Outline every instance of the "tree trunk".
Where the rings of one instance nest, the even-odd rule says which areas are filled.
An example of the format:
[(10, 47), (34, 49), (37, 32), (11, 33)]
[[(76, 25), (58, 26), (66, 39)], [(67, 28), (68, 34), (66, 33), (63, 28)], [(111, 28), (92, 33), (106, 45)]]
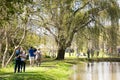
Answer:
[(18, 45), (14, 47), (17, 47), (15, 48), (14, 49), (12, 55), (10, 57), (7, 61), (5, 65), (5, 67), (9, 64), (11, 60), (12, 60), (15, 53), (16, 48), (20, 46), (25, 38), (27, 32), (26, 27), (28, 26), (25, 25), (23, 34), (21, 39)]
[(13, 57), (15, 53), (16, 48), (18, 48), (18, 46), (15, 48), (14, 48), (13, 52), (9, 59), (7, 61), (5, 65), (5, 67), (9, 64)]
[(0, 61), (2, 61), (1, 57), (2, 59), (2, 57), (1, 53), (2, 55), (2, 43), (0, 41)]
[(58, 54), (56, 60), (63, 60), (65, 55), (65, 49), (67, 49), (63, 47), (59, 47), (58, 50)]
[[(56, 44), (58, 44), (58, 54), (56, 60), (63, 60), (65, 57), (65, 51), (67, 47), (70, 47), (75, 33), (71, 31), (71, 34), (70, 32), (66, 38), (64, 35), (60, 36), (58, 40), (56, 41), (60, 41)], [(62, 34), (62, 33), (61, 32), (61, 34)]]
[(3, 55), (2, 64), (2, 68), (5, 67), (5, 61), (8, 49), (8, 43), (9, 45), (8, 38), (7, 32), (5, 32), (6, 40), (6, 47)]
[(112, 43), (111, 41), (112, 54), (116, 54), (117, 52), (116, 48), (117, 46), (117, 38), (118, 26), (119, 26), (118, 23), (118, 19), (112, 19), (111, 22), (112, 23), (111, 26), (112, 26), (111, 29), (111, 39)]
[(0, 54), (2, 50), (2, 43), (0, 41)]
[(2, 43), (0, 41), (0, 63), (2, 60)]

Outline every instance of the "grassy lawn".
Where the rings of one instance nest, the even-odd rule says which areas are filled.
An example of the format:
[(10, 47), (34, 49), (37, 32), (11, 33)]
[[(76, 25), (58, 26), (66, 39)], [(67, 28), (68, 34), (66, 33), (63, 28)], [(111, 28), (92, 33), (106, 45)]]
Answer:
[(0, 69), (0, 80), (69, 80), (69, 76), (73, 73), (72, 72), (71, 66), (74, 64), (79, 64), (87, 62), (96, 61), (120, 61), (120, 58), (94, 58), (90, 59), (84, 58), (68, 57), (65, 58), (67, 59), (60, 61), (59, 61), (51, 59), (44, 59), (44, 60), (41, 65), (40, 67), (29, 67), (29, 65), (27, 65), (26, 70), (26, 72), (18, 73), (13, 73), (14, 71), (14, 67), (13, 65), (6, 68)]
[(18, 73), (12, 73), (14, 72), (13, 69), (14, 67), (12, 66), (7, 68), (1, 69), (0, 70), (0, 80), (68, 80), (69, 75), (73, 72), (72, 71), (70, 68), (72, 65), (72, 64), (64, 60), (62, 61), (48, 60), (44, 62), (43, 62), (40, 67), (31, 67), (27, 66), (26, 68), (26, 72)]

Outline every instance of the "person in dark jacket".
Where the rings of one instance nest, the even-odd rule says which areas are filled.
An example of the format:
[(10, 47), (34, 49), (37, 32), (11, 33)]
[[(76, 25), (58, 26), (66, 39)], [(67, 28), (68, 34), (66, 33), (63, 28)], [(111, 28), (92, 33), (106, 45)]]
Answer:
[(90, 57), (90, 49), (88, 49), (87, 52), (88, 60)]
[(17, 47), (15, 51), (15, 62), (14, 73), (15, 73), (17, 72), (15, 71), (20, 72), (20, 66), (21, 62), (20, 53), (20, 47)]

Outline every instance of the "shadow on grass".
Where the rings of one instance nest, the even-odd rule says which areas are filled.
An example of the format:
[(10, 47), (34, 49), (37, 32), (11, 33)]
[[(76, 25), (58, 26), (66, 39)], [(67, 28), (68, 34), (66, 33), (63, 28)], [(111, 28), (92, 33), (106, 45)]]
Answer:
[(23, 73), (0, 73), (0, 80), (56, 80), (54, 78), (49, 75), (44, 73), (32, 72), (27, 72)]

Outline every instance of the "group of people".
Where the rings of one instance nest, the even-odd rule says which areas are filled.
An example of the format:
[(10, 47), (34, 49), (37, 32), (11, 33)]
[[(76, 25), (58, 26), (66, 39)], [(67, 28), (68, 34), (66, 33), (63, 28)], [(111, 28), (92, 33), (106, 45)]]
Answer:
[(36, 62), (37, 67), (38, 66), (40, 66), (41, 62), (41, 53), (40, 49), (36, 49), (32, 47), (30, 47), (29, 52), (28, 50), (29, 54), (26, 54), (26, 51), (21, 47), (17, 47), (15, 50), (15, 62), (14, 73), (19, 72), (25, 72), (26, 64), (26, 60), (28, 55), (29, 56), (30, 66), (34, 66)]
[(34, 64), (35, 62), (37, 66), (40, 66), (41, 62), (41, 53), (40, 49), (36, 49), (32, 47), (29, 49), (29, 54), (30, 66), (34, 66)]
[(96, 50), (96, 52), (97, 58), (99, 55), (99, 49), (89, 49), (88, 47), (87, 52), (87, 56), (89, 60), (90, 56), (93, 57)]

